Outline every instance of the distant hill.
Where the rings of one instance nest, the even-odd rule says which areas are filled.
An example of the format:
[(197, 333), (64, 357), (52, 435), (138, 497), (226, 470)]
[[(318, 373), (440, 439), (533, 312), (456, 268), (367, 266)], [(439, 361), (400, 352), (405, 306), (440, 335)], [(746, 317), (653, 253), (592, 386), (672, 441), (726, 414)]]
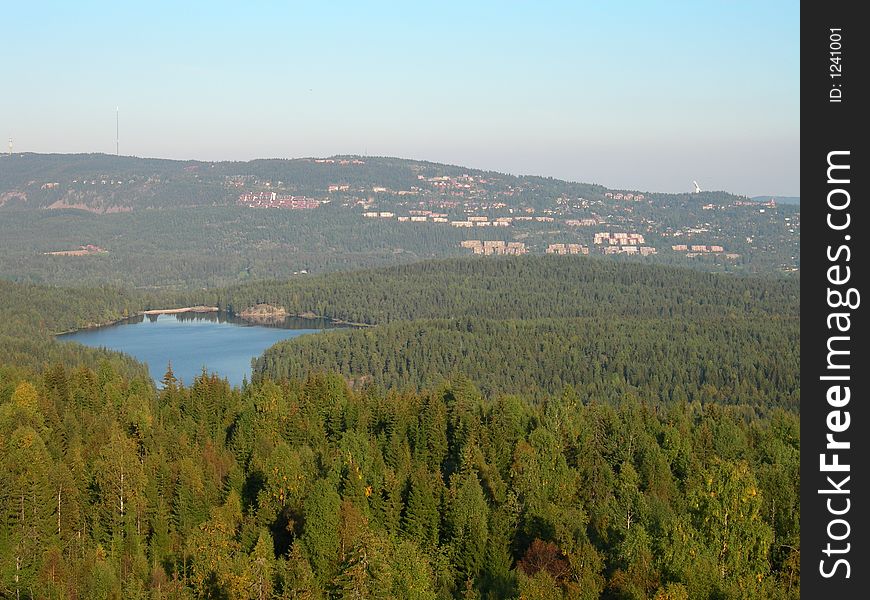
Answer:
[[(324, 200), (353, 198), (365, 202), (373, 197), (386, 203), (410, 198), (427, 199), (461, 195), (499, 203), (506, 206), (551, 207), (554, 198), (584, 198), (588, 200), (603, 200), (608, 192), (614, 197), (630, 199), (638, 195), (636, 190), (610, 190), (598, 184), (572, 182), (537, 176), (518, 176), (451, 165), (389, 157), (337, 156), (327, 158), (261, 159), (244, 162), (218, 162), (188, 161), (94, 154), (47, 154), (22, 153), (0, 156), (0, 207), (23, 209), (49, 208), (56, 209), (74, 208), (102, 214), (148, 208), (167, 208), (232, 205), (245, 193), (314, 198)], [(741, 197), (722, 192), (704, 192), (700, 194), (661, 194), (645, 191), (640, 196), (648, 199), (670, 199), (700, 203), (728, 204)], [(468, 185), (463, 189), (462, 180), (467, 177)]]
[(778, 203), (800, 205), (800, 197), (788, 196), (756, 196), (751, 199), (757, 201), (767, 201), (772, 199)]
[(388, 157), (352, 156), (220, 162), (164, 160), (100, 154), (24, 154), (0, 155), (0, 278), (41, 283), (112, 283), (142, 288), (216, 287), (247, 281), (412, 262), (416, 260), (470, 254), (586, 254), (610, 256), (615, 260), (657, 262), (715, 271), (797, 273), (800, 265), (800, 206), (781, 202), (775, 207), (723, 191), (675, 194), (622, 189), (536, 176), (517, 176), (450, 165)]

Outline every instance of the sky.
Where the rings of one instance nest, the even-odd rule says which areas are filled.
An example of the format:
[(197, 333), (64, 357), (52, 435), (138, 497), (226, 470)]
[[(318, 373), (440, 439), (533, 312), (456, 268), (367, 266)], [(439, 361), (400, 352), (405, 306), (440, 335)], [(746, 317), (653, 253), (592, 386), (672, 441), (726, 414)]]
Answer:
[(14, 139), (14, 152), (115, 152), (117, 108), (121, 154), (181, 159), (238, 160), (358, 154), (422, 159), (516, 174), (544, 175), (626, 189), (673, 192), (689, 191), (696, 179), (702, 188), (751, 195), (799, 196), (799, 2), (769, 1), (471, 2), (161, 2), (16, 2), (1, 0), (4, 26), (0, 32), (0, 134)]

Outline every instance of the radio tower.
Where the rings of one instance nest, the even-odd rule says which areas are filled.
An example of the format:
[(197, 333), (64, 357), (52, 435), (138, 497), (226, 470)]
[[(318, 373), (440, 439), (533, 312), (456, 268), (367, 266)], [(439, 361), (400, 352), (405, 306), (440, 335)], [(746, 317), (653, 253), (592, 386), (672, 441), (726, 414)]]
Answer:
[(119, 156), (119, 107), (116, 107), (116, 156)]

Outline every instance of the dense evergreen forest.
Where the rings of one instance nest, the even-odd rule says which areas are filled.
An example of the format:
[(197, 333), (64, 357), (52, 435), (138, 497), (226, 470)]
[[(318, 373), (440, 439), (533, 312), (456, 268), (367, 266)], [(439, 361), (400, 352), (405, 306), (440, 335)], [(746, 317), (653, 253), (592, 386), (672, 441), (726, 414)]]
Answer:
[(337, 330), (275, 345), (256, 361), (255, 371), (270, 378), (301, 377), (314, 372), (339, 372), (357, 385), (372, 383), (391, 389), (418, 389), (436, 384), (456, 373), (465, 374), (487, 393), (514, 392), (533, 398), (555, 394), (569, 385), (601, 401), (614, 401), (628, 393), (651, 405), (681, 401), (738, 405), (764, 412), (778, 406), (798, 410), (800, 398), (799, 320), (753, 318), (661, 319), (657, 320), (617, 317), (610, 319), (475, 320), (469, 319), (399, 322), (364, 330)]
[(54, 334), (118, 320), (134, 314), (152, 301), (145, 296), (106, 286), (95, 288), (62, 288), (16, 283), (0, 280), (0, 371), (10, 368), (38, 371), (51, 364), (57, 364), (96, 367), (100, 362), (109, 360), (115, 369), (124, 374), (148, 374), (144, 366), (122, 355), (89, 348), (78, 344), (55, 342)]
[(598, 402), (569, 388), (535, 405), (513, 395), (483, 396), (465, 379), (418, 393), (352, 391), (338, 376), (316, 376), (306, 380), (262, 381), (237, 390), (206, 374), (184, 389), (168, 371), (159, 393), (145, 377), (125, 378), (105, 362), (98, 369), (51, 367), (38, 376), (6, 370), (0, 382), (0, 510), (0, 595), (15, 598), (638, 598), (799, 598), (799, 428), (796, 414), (775, 409), (765, 420), (747, 420), (741, 412), (714, 404), (678, 402), (656, 409), (627, 395), (614, 403)]
[[(0, 479), (0, 598), (639, 598), (799, 598), (799, 282), (790, 279), (717, 275), (682, 269), (572, 257), (521, 257), (500, 259), (463, 258), (210, 290), (144, 292), (109, 286), (68, 288), (0, 281)], [(325, 333), (274, 347), (260, 360), (258, 377), (240, 389), (205, 373), (187, 388), (170, 373), (156, 386), (142, 366), (121, 355), (53, 340), (53, 333), (113, 320), (151, 308), (212, 303), (234, 313), (260, 303), (362, 323), (370, 327)]]
[(230, 288), (208, 299), (232, 311), (258, 303), (278, 305), (293, 313), (311, 312), (348, 321), (381, 326), (362, 330), (340, 330), (278, 344), (257, 360), (256, 372), (272, 377), (302, 377), (316, 371), (338, 371), (354, 382), (415, 389), (433, 385), (458, 372), (468, 376), (487, 393), (520, 392), (529, 396), (558, 393), (566, 384), (589, 390), (594, 397), (613, 399), (628, 390), (651, 403), (683, 399), (745, 405), (762, 411), (774, 407), (799, 408), (799, 284), (793, 280), (726, 277), (678, 269), (597, 260), (553, 257), (526, 257), (505, 259), (457, 259), (333, 275), (288, 283), (262, 283)]
[(799, 309), (799, 281), (792, 279), (723, 276), (686, 269), (610, 261), (589, 257), (529, 256), (496, 258), (477, 257), (427, 261), (409, 265), (332, 274), (320, 277), (246, 284), (212, 292), (195, 292), (176, 296), (181, 302), (214, 304), (235, 312), (259, 303), (279, 305), (294, 313), (313, 311), (317, 314), (358, 323), (377, 324), (402, 320), (455, 318), (462, 317), (508, 319), (635, 316), (640, 317), (686, 317), (798, 315)]

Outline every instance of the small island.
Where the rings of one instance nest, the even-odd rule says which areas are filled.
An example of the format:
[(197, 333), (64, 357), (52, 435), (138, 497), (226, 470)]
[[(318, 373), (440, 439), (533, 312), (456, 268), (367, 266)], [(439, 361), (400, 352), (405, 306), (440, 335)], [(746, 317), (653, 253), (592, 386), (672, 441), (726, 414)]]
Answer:
[(236, 315), (247, 321), (257, 323), (274, 323), (285, 319), (290, 316), (286, 309), (282, 307), (263, 303), (246, 308)]

